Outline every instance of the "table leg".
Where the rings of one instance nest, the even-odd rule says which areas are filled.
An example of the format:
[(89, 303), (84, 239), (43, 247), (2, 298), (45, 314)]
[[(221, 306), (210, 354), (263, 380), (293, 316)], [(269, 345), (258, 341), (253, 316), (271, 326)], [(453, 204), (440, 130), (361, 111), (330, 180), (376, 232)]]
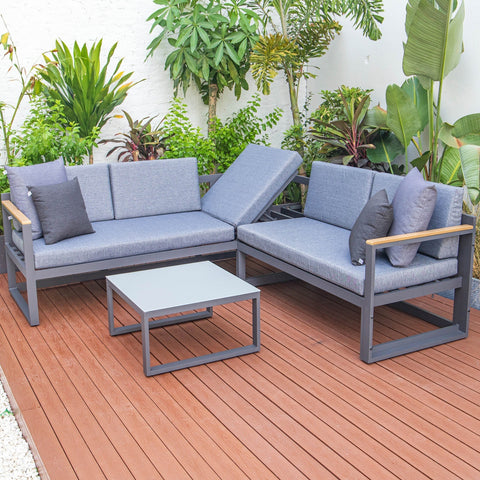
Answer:
[(144, 314), (141, 320), (142, 345), (143, 357), (143, 364), (144, 372), (146, 376), (151, 376), (150, 351), (149, 324), (149, 320), (148, 316)]
[(252, 298), (252, 335), (253, 345), (260, 350), (260, 294), (256, 295), (258, 296)]
[(113, 303), (113, 294), (112, 289), (108, 281), (108, 279), (106, 283), (107, 304), (108, 318), (109, 332), (111, 336), (114, 335), (115, 328), (114, 325)]

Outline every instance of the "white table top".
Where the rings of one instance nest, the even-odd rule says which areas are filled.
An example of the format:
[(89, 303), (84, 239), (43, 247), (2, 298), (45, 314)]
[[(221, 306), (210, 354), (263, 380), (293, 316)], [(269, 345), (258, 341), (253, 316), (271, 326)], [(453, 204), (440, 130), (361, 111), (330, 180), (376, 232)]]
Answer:
[(114, 275), (106, 277), (114, 289), (120, 291), (145, 313), (163, 309), (182, 307), (204, 302), (221, 300), (243, 295), (252, 295), (260, 291), (255, 287), (218, 266), (210, 262), (206, 261), (140, 271)]

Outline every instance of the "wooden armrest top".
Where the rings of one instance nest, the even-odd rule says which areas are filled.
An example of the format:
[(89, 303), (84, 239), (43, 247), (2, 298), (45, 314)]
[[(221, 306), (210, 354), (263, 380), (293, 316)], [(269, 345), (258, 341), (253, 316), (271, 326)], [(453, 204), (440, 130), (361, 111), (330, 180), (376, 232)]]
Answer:
[(3, 207), (22, 225), (26, 225), (31, 224), (31, 220), (26, 216), (9, 200), (3, 200), (2, 203)]
[(403, 240), (416, 239), (422, 239), (427, 238), (431, 236), (452, 233), (473, 230), (473, 225), (463, 224), (462, 225), (422, 231), (411, 233), (399, 235), (384, 237), (373, 239), (367, 240), (366, 243), (370, 245), (380, 245), (384, 243), (398, 242)]

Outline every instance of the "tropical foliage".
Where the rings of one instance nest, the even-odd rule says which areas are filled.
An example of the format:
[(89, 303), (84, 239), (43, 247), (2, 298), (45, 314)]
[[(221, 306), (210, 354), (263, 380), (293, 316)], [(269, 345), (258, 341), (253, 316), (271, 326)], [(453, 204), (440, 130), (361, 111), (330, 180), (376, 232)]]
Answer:
[(49, 107), (42, 97), (37, 97), (32, 103), (29, 114), (21, 127), (12, 138), (11, 146), (14, 159), (11, 163), (17, 166), (35, 164), (55, 160), (62, 157), (67, 164), (83, 164), (83, 158), (93, 147), (95, 138), (99, 135), (95, 126), (92, 135), (87, 137), (81, 137), (79, 125), (66, 120), (61, 102), (57, 101)]
[[(45, 66), (37, 71), (42, 83), (42, 91), (50, 104), (60, 101), (63, 106), (64, 115), (68, 122), (73, 122), (79, 125), (81, 137), (91, 137), (93, 132), (100, 130), (111, 117), (114, 108), (120, 105), (126, 98), (128, 91), (135, 83), (128, 82), (133, 73), (125, 73), (120, 70), (123, 59), (119, 60), (109, 73), (109, 67), (117, 45), (116, 43), (110, 48), (103, 67), (101, 57), (102, 39), (88, 49), (86, 44), (80, 47), (76, 41), (71, 51), (63, 41), (56, 41), (56, 47), (50, 56), (44, 53)], [(90, 163), (94, 161), (90, 150)]]
[[(20, 85), (20, 91), (14, 105), (9, 105), (0, 99), (0, 126), (7, 158), (5, 163), (11, 163), (14, 158), (11, 146), (11, 137), (15, 134), (14, 125), (17, 114), (24, 99), (34, 93), (38, 93), (38, 89), (39, 85), (34, 75), (35, 65), (29, 70), (22, 66), (19, 60), (16, 46), (8, 32), (4, 32), (0, 37), (0, 43), (5, 52), (4, 56), (8, 58), (13, 69), (17, 72)], [(1, 14), (0, 16), (5, 27), (8, 30), (7, 26)]]
[(215, 117), (215, 128), (208, 137), (202, 135), (200, 128), (193, 126), (187, 114), (187, 107), (179, 98), (175, 99), (163, 123), (163, 130), (168, 137), (165, 158), (196, 157), (198, 161), (199, 174), (223, 173), (249, 143), (270, 145), (268, 131), (278, 123), (282, 112), (278, 108), (264, 117), (259, 116), (258, 111), (260, 104), (259, 95), (254, 95), (244, 108), (235, 113), (224, 121)]
[(109, 139), (100, 141), (99, 143), (113, 143), (118, 144), (107, 153), (107, 157), (116, 152), (118, 161), (130, 161), (155, 160), (164, 155), (166, 148), (166, 141), (168, 137), (165, 135), (162, 126), (162, 121), (156, 126), (151, 126), (155, 117), (146, 117), (140, 120), (133, 120), (131, 116), (125, 111), (123, 111), (129, 127), (129, 133), (121, 133), (117, 134), (118, 138)]
[[(261, 15), (264, 28), (263, 34), (254, 47), (251, 59), (252, 63), (252, 72), (258, 87), (265, 94), (270, 93), (270, 86), (279, 71), (283, 71), (288, 84), (293, 125), (301, 125), (299, 105), (299, 87), (301, 79), (315, 76), (306, 69), (310, 61), (325, 54), (331, 41), (342, 29), (335, 17), (342, 15), (352, 18), (356, 28), (361, 28), (365, 35), (374, 40), (380, 39), (381, 34), (378, 25), (382, 22), (383, 0), (364, 0), (360, 2), (356, 0), (254, 0), (253, 5)], [(277, 17), (280, 21), (280, 27), (275, 24)]]
[[(463, 1), (447, 0), (440, 2), (432, 0), (409, 0), (407, 7), (406, 26), (407, 40), (404, 50), (403, 65), (404, 73), (409, 76), (414, 75), (401, 86), (391, 85), (387, 88), (387, 110), (383, 111), (378, 106), (370, 117), (371, 123), (391, 131), (395, 136), (388, 145), (394, 148), (394, 142), (400, 143), (405, 155), (405, 167), (416, 166), (423, 171), (426, 178), (434, 181), (457, 185), (466, 185), (471, 203), (476, 205), (480, 199), (480, 163), (479, 158), (480, 136), (480, 114), (472, 114), (461, 118), (452, 124), (442, 121), (441, 114), (444, 79), (458, 64), (463, 50), (463, 23), (465, 14)], [(411, 143), (419, 156), (411, 161), (408, 157), (407, 148)], [(422, 132), (426, 129), (427, 145), (422, 145)]]
[(258, 16), (248, 6), (246, 0), (231, 0), (227, 1), (215, 0), (153, 0), (160, 7), (147, 19), (154, 22), (150, 31), (160, 31), (147, 48), (151, 56), (165, 38), (173, 49), (165, 61), (165, 69), (169, 69), (176, 95), (180, 86), (185, 94), (193, 79), (202, 94), (204, 100), (209, 106), (209, 129), (212, 130), (215, 124), (217, 99), (226, 87), (234, 90), (238, 99), (242, 90), (248, 90), (248, 84), (245, 77), (250, 67), (249, 59), (252, 46), (258, 37)]
[(349, 102), (341, 95), (345, 119), (335, 120), (330, 122), (326, 122), (317, 118), (312, 119), (315, 125), (312, 127), (310, 132), (312, 137), (323, 142), (323, 145), (320, 151), (328, 156), (332, 151), (341, 153), (343, 164), (359, 167), (363, 167), (368, 163), (367, 150), (376, 148), (371, 142), (378, 129), (369, 127), (365, 120), (370, 102), (370, 98), (367, 94), (361, 98), (356, 106), (353, 98)]

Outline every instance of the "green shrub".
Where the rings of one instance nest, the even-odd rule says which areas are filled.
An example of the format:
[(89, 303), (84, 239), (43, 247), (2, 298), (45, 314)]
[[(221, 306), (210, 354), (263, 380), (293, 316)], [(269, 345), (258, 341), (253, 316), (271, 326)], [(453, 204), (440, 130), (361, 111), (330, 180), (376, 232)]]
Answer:
[(63, 110), (62, 104), (58, 100), (49, 107), (43, 98), (38, 97), (32, 102), (30, 112), (19, 131), (15, 133), (11, 141), (13, 156), (13, 163), (18, 166), (35, 164), (55, 160), (62, 156), (67, 164), (83, 164), (83, 156), (87, 155), (94, 144), (94, 139), (97, 135), (96, 130), (91, 137), (84, 138), (80, 137), (79, 126), (72, 122), (67, 122)]
[(166, 143), (167, 149), (163, 158), (197, 157), (199, 174), (221, 173), (225, 171), (250, 142), (265, 145), (270, 145), (268, 131), (278, 123), (281, 115), (281, 110), (277, 108), (263, 118), (258, 116), (258, 109), (260, 105), (259, 95), (254, 95), (244, 108), (235, 113), (224, 121), (216, 118), (214, 128), (208, 137), (203, 136), (199, 127), (194, 127), (188, 117), (186, 105), (179, 98), (175, 98), (163, 123), (163, 132), (167, 138)]

